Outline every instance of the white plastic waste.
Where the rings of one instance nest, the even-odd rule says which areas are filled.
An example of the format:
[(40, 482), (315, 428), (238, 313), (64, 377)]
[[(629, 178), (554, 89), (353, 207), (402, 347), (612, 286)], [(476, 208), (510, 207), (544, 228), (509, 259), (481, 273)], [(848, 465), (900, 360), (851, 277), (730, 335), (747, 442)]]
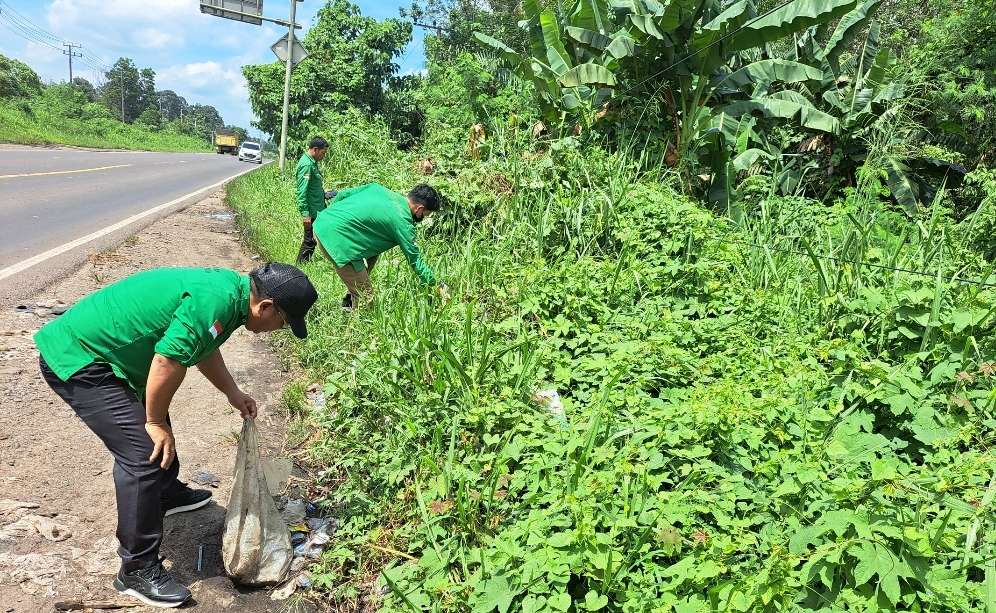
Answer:
[(222, 547), (223, 561), (226, 572), (233, 580), (245, 585), (271, 585), (279, 583), (286, 578), (293, 558), (293, 551), (288, 530), (270, 494), (260, 465), (259, 436), (253, 420), (246, 420), (243, 425), (237, 455), (233, 488), (226, 515)]

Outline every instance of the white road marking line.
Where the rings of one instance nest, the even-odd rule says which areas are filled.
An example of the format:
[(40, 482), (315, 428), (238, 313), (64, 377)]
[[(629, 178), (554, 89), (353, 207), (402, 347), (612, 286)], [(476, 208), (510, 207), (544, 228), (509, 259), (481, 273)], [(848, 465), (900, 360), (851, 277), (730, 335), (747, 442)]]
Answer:
[(214, 184), (204, 187), (165, 203), (161, 204), (92, 233), (69, 242), (0, 270), (0, 281), (10, 277), (47, 260), (126, 227), (135, 222), (169, 208), (183, 201), (218, 187), (237, 177), (257, 169), (249, 168), (226, 178)]
[(114, 165), (83, 169), (67, 170), (30, 173), (4, 175), (0, 175), (0, 179), (6, 179), (28, 177), (54, 175), (79, 173), (105, 170), (132, 166), (132, 164), (120, 164), (118, 165)]

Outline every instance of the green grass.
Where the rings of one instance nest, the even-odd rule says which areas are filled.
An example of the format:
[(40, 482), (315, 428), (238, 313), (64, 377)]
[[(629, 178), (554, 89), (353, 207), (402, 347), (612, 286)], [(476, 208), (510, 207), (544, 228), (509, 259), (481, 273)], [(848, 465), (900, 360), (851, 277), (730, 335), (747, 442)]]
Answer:
[[(992, 264), (963, 246), (965, 228), (939, 212), (911, 221), (886, 207), (873, 180), (834, 205), (771, 196), (746, 209), (738, 226), (666, 187), (669, 177), (639, 175), (628, 158), (570, 144), (543, 152), (515, 132), (493, 134), (490, 160), (451, 165), (429, 179), (449, 197), (448, 211), (419, 233), (428, 260), (454, 292), (444, 304), (419, 284), (398, 253), (387, 253), (372, 276), (378, 296), (369, 309), (346, 315), (338, 307), (344, 287), (321, 258), (304, 267), (320, 291), (306, 342), (279, 340), (324, 388), (328, 403), (319, 409), (298, 392), (286, 396), (318, 433), (310, 451), (322, 504), (342, 522), (333, 546), (313, 570), (314, 582), (332, 604), (348, 610), (531, 612), (986, 610), (996, 579), (987, 557), (996, 527), (985, 511), (996, 437), (996, 350), (992, 338), (996, 291), (950, 281), (953, 273), (984, 276)], [(331, 145), (324, 173), (328, 189), (376, 180), (400, 191), (425, 178), (414, 175), (416, 155), (398, 152), (382, 127), (352, 116), (325, 125)], [(266, 258), (292, 262), (301, 238), (291, 181), (269, 166), (232, 182), (228, 191), (246, 242)], [(810, 257), (806, 252), (928, 270), (929, 278)], [(562, 418), (533, 398), (540, 389), (557, 389), (565, 404)]]
[(127, 124), (106, 116), (102, 108), (99, 114), (92, 109), (89, 118), (83, 110), (74, 116), (67, 116), (64, 108), (41, 98), (28, 101), (0, 100), (0, 142), (33, 145), (67, 145), (83, 147), (159, 151), (210, 151), (210, 146), (205, 140), (165, 131), (155, 131), (137, 124)]

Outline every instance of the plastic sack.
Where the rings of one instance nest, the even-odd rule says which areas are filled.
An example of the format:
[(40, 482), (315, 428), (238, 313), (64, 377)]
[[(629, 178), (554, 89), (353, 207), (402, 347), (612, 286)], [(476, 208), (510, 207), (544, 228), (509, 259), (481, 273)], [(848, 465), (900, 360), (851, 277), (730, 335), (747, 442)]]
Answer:
[(288, 530), (269, 492), (260, 462), (259, 435), (253, 420), (244, 421), (238, 448), (233, 487), (226, 514), (222, 545), (223, 564), (227, 574), (238, 583), (253, 586), (277, 584), (285, 579), (293, 559), (293, 551)]

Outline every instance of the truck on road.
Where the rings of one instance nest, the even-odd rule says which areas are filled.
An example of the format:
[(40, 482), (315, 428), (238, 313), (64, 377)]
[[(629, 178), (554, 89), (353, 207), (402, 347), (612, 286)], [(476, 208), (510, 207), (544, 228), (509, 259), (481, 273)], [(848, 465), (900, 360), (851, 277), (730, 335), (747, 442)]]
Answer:
[(239, 147), (238, 136), (235, 131), (225, 128), (218, 128), (214, 133), (214, 145), (218, 154), (222, 154), (226, 153), (234, 155), (237, 153)]

